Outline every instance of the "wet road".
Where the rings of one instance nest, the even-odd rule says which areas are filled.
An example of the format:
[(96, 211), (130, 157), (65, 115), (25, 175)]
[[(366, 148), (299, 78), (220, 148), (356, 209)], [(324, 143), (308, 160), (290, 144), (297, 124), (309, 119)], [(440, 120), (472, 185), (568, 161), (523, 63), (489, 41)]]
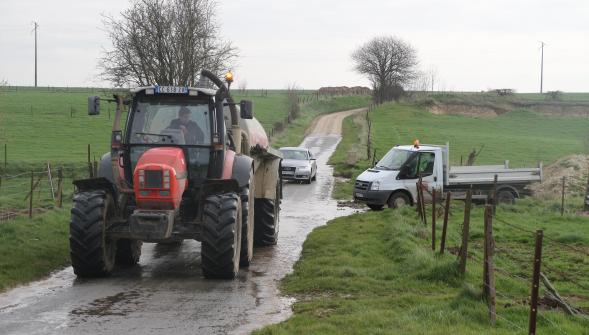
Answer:
[(278, 288), (279, 280), (292, 270), (292, 266), (299, 256), (306, 236), (314, 228), (337, 216), (350, 214), (350, 209), (338, 209), (330, 195), (333, 184), (332, 169), (325, 164), (340, 139), (339, 135), (315, 135), (306, 138), (302, 146), (310, 148), (317, 157), (318, 170), (317, 181), (310, 185), (286, 184), (281, 208), (279, 237), (277, 246), (256, 249), (253, 264), (247, 269), (242, 269), (235, 281), (221, 281), (205, 280), (201, 275), (200, 242), (186, 241), (179, 247), (164, 247), (152, 244), (144, 244), (140, 265), (131, 269), (118, 269), (109, 279), (77, 280), (70, 267), (56, 273), (47, 279), (0, 294), (0, 334), (224, 334), (228, 333), (241, 334), (284, 320), (290, 316), (292, 299), (280, 296)]

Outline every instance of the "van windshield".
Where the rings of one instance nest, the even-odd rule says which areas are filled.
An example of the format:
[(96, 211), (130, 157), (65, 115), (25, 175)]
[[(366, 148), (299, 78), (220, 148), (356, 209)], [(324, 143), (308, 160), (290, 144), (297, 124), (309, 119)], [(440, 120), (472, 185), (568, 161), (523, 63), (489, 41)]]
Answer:
[(409, 160), (408, 159), (419, 153), (416, 151), (412, 151), (397, 149), (392, 149), (380, 160), (378, 162), (375, 167), (380, 169), (391, 170), (399, 170), (403, 164)]

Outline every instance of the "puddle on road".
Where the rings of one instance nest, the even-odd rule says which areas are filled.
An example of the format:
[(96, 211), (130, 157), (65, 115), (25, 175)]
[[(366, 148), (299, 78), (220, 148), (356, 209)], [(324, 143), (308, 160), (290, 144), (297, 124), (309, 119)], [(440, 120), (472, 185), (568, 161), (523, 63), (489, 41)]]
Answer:
[(71, 311), (70, 314), (75, 315), (100, 316), (125, 316), (129, 313), (137, 310), (139, 303), (137, 300), (141, 295), (138, 291), (129, 291), (127, 292), (121, 292), (114, 295), (103, 298), (99, 298), (88, 304), (88, 306), (80, 307)]

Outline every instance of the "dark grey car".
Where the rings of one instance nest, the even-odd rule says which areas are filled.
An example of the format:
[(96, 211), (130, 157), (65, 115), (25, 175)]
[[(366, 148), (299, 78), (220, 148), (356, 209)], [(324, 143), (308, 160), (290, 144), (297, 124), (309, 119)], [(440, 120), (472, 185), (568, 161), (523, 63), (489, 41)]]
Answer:
[(281, 173), (284, 180), (293, 180), (302, 181), (309, 184), (314, 180), (316, 180), (317, 170), (316, 160), (312, 153), (309, 149), (300, 147), (284, 147), (279, 149), (282, 153), (283, 157)]

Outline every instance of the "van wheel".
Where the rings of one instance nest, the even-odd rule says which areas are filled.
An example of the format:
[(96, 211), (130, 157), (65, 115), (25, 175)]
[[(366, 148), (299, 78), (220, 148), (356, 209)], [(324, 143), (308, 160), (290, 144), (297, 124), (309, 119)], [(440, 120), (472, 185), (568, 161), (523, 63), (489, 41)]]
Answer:
[(497, 203), (500, 204), (506, 204), (511, 205), (515, 203), (515, 196), (512, 191), (506, 190), (502, 190), (497, 193)]
[(411, 205), (411, 202), (408, 196), (404, 193), (400, 192), (396, 192), (391, 195), (387, 202), (388, 207), (391, 208), (398, 208)]

